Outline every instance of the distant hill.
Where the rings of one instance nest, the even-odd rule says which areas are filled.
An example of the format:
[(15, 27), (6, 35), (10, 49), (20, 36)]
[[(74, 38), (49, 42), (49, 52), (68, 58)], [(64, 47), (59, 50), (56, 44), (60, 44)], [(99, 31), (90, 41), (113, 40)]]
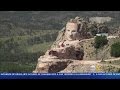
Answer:
[(100, 16), (105, 17), (109, 16), (113, 18), (114, 18), (113, 23), (116, 22), (116, 23), (120, 22), (120, 16), (119, 18), (120, 12), (118, 11), (1, 11), (0, 14), (0, 24), (3, 23), (12, 23), (14, 26), (19, 27), (27, 28), (32, 29), (60, 29), (62, 28), (66, 21), (68, 21), (68, 19), (73, 18), (77, 16), (86, 17), (94, 17), (98, 16), (98, 17)]
[(71, 18), (73, 18), (77, 16), (86, 18), (86, 19), (90, 17), (108, 17), (108, 16), (114, 19), (109, 23), (110, 25), (108, 26), (112, 26), (116, 27), (117, 26), (118, 28), (120, 21), (120, 16), (119, 18), (120, 12), (118, 11), (0, 11), (0, 36), (6, 36), (21, 35), (30, 34), (36, 32), (35, 30), (58, 30), (62, 29), (66, 22), (67, 21)]

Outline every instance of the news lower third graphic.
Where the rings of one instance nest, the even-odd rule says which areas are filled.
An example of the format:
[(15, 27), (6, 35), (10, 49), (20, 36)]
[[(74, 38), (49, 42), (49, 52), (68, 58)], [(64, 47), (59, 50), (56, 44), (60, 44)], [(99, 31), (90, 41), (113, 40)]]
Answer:
[(0, 73), (0, 79), (120, 79), (120, 73)]

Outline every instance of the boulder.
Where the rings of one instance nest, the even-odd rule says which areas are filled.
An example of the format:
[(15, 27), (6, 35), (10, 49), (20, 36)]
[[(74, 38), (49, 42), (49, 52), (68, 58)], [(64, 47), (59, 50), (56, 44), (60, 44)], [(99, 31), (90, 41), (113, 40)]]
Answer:
[(34, 73), (56, 73), (60, 71), (65, 69), (71, 62), (72, 64), (72, 61), (70, 60), (65, 59), (67, 60), (65, 60), (55, 59), (51, 61), (48, 61), (44, 60), (46, 61), (43, 60), (38, 62), (37, 66), (35, 70), (35, 71), (32, 72)]

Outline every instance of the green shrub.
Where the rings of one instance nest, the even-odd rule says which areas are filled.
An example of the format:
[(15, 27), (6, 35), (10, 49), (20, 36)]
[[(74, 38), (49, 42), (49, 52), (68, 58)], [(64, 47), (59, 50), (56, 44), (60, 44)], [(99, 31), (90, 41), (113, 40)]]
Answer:
[(94, 47), (97, 48), (98, 48), (102, 47), (108, 43), (107, 37), (105, 36), (96, 36), (95, 39), (95, 43)]
[(111, 49), (111, 56), (116, 57), (120, 57), (120, 42), (112, 44)]

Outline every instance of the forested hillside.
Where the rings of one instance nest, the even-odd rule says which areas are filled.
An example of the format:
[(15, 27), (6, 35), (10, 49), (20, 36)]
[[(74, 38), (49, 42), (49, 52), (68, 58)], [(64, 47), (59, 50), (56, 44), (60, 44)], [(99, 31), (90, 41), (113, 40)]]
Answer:
[[(104, 17), (109, 16), (113, 18), (114, 18), (111, 23), (114, 24), (115, 24), (114, 22), (118, 23), (119, 21), (120, 23), (120, 16), (119, 18), (120, 12), (118, 11), (1, 11), (0, 14), (0, 25), (2, 25), (1, 29), (5, 29), (6, 27), (6, 29), (10, 28), (8, 29), (19, 28), (26, 28), (26, 32), (29, 29), (37, 29), (46, 30), (61, 29), (65, 23), (68, 19), (73, 18), (77, 16), (85, 17), (106, 16)], [(23, 30), (18, 30), (21, 31)]]

